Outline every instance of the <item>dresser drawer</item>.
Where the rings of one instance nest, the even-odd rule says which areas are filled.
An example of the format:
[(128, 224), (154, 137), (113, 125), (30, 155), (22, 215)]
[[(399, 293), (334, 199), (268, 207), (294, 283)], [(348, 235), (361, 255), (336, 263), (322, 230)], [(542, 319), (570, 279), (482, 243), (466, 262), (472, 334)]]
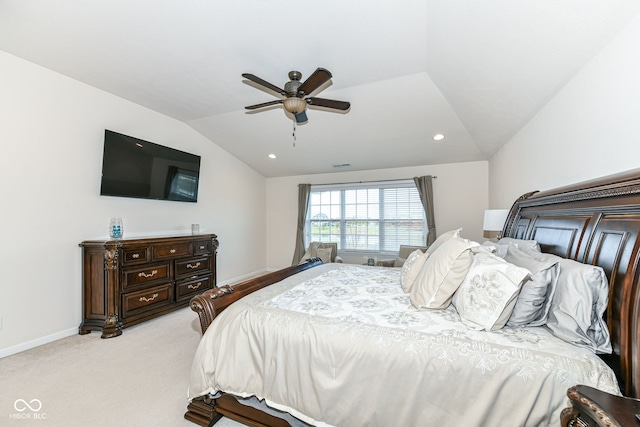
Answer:
[(156, 260), (158, 259), (175, 258), (183, 257), (192, 255), (192, 242), (175, 242), (177, 243), (170, 244), (153, 246), (153, 259)]
[(212, 287), (212, 275), (208, 274), (210, 275), (198, 277), (196, 280), (190, 279), (186, 279), (176, 284), (176, 301), (182, 301), (190, 298), (196, 294), (198, 294)]
[(153, 283), (159, 281), (164, 281), (171, 280), (171, 265), (169, 262), (164, 264), (157, 264), (150, 266), (148, 265), (140, 266), (136, 268), (132, 267), (123, 269), (122, 278), (122, 288), (124, 289), (147, 283)]
[(174, 298), (173, 283), (166, 283), (148, 289), (126, 293), (122, 295), (122, 313), (125, 318), (132, 315), (167, 305), (172, 304)]
[(211, 253), (212, 249), (212, 242), (210, 238), (209, 240), (195, 241), (194, 244), (194, 255), (198, 255), (207, 254)]
[(185, 260), (179, 260), (175, 261), (175, 274), (176, 278), (181, 277), (198, 275), (210, 272), (210, 257), (201, 257)]
[(149, 247), (141, 247), (139, 248), (124, 248), (122, 252), (123, 254), (123, 259), (122, 261), (123, 265), (128, 265), (132, 264), (150, 262), (151, 260), (151, 252)]

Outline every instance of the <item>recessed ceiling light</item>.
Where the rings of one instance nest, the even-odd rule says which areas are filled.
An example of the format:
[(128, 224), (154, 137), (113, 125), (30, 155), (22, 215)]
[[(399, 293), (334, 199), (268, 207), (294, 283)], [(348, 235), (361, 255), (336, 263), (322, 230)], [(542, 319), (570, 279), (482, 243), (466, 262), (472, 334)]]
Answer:
[(268, 157), (272, 159), (275, 159), (277, 156), (276, 155), (272, 153), (273, 154), (269, 154)]
[(438, 141), (440, 141), (444, 139), (445, 137), (444, 135), (439, 133), (440, 134), (436, 134), (433, 136), (433, 140)]

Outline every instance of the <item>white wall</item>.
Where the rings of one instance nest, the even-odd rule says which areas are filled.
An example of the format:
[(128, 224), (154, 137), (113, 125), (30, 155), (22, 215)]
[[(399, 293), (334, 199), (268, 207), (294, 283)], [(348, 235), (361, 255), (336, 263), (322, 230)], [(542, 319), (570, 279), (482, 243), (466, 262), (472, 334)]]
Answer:
[[(74, 333), (81, 321), (81, 251), (78, 244), (85, 239), (107, 238), (108, 219), (112, 216), (123, 216), (125, 237), (188, 233), (191, 223), (199, 223), (202, 231), (219, 235), (218, 282), (225, 282), (264, 270), (266, 263), (265, 178), (183, 123), (0, 51), (0, 176), (2, 200), (0, 315), (2, 322), (0, 333), (0, 357)], [(105, 128), (203, 156), (198, 204), (120, 198), (99, 196), (103, 141)], [(247, 248), (251, 248), (251, 256), (246, 256)]]
[(497, 154), (490, 160), (490, 205), (501, 205), (528, 191), (549, 189), (640, 167), (640, 56), (638, 47), (640, 39), (640, 15), (634, 19), (592, 60)]
[[(483, 213), (488, 205), (488, 161), (450, 164), (338, 173), (297, 176), (267, 179), (267, 266), (271, 269), (276, 269), (291, 265), (295, 244), (298, 198), (298, 183), (321, 184), (398, 179), (409, 179), (415, 176), (432, 175), (438, 176), (433, 184), (436, 225), (437, 234), (456, 228), (463, 227), (463, 236), (475, 240), (482, 240), (482, 229)], [(344, 259), (348, 262), (362, 262), (362, 258), (353, 260)]]

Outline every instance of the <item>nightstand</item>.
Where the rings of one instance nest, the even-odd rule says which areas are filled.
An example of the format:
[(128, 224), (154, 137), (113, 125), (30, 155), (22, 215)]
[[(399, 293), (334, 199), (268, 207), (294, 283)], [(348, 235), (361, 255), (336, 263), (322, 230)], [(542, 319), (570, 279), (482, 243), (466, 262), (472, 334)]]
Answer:
[(563, 410), (561, 416), (561, 426), (566, 427), (617, 427), (640, 426), (640, 420), (635, 416), (640, 413), (640, 400), (636, 399), (613, 395), (584, 385), (578, 385), (570, 388), (567, 392), (569, 398), (572, 406)]

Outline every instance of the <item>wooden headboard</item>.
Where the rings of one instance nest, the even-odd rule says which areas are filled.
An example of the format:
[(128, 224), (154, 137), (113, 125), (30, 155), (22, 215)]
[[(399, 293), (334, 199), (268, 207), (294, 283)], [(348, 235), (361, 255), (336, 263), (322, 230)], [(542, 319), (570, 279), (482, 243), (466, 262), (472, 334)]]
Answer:
[(524, 195), (513, 204), (502, 234), (508, 237), (536, 240), (544, 251), (585, 263), (600, 266), (604, 269), (609, 280), (609, 301), (605, 319), (611, 335), (613, 354), (601, 357), (616, 371), (623, 393), (628, 396), (640, 398), (640, 305), (639, 276), (640, 252), (640, 169), (549, 191), (528, 193)]

